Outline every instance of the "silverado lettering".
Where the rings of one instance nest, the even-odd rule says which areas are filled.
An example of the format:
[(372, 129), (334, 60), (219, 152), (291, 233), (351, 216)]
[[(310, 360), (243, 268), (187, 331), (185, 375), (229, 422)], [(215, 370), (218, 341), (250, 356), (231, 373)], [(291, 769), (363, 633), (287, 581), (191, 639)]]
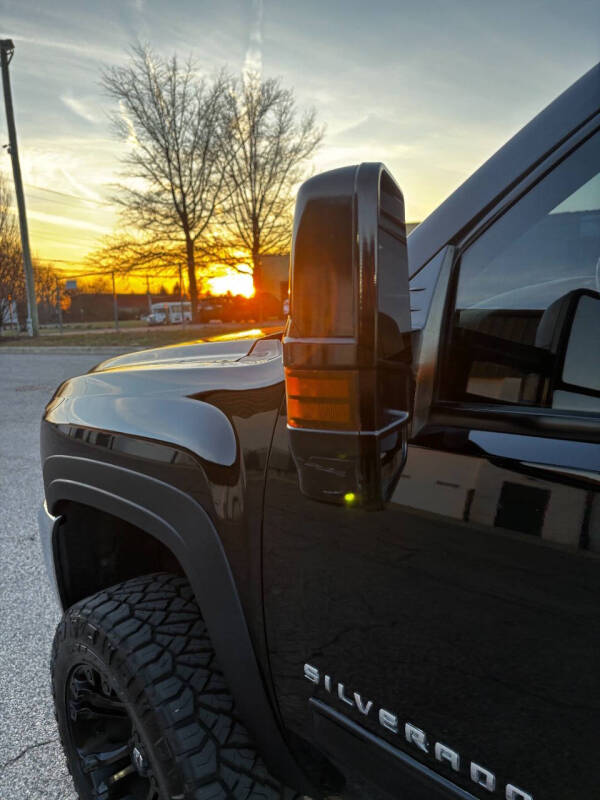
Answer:
[[(415, 746), (421, 751), (427, 754), (432, 754), (437, 762), (447, 762), (455, 772), (459, 772), (461, 768), (461, 756), (442, 742), (436, 742), (431, 745), (425, 732), (411, 723), (405, 722), (403, 729), (406, 742)], [(490, 771), (472, 761), (466, 769), (472, 781), (476, 784), (492, 792), (496, 789), (496, 776)], [(337, 694), (340, 700), (351, 706), (356, 705), (357, 709), (367, 717), (374, 703), (370, 700), (365, 702), (358, 692), (353, 693), (355, 704), (345, 694), (344, 684), (337, 682)], [(377, 716), (380, 725), (388, 731), (397, 734), (401, 732), (401, 725), (397, 715), (385, 709), (380, 708)], [(533, 795), (509, 783), (505, 787), (505, 800), (533, 800)], [(304, 676), (312, 683), (318, 686), (321, 681), (321, 673), (317, 668), (306, 663), (304, 667)], [(323, 684), (326, 690), (331, 694), (332, 679), (330, 675), (325, 674)]]

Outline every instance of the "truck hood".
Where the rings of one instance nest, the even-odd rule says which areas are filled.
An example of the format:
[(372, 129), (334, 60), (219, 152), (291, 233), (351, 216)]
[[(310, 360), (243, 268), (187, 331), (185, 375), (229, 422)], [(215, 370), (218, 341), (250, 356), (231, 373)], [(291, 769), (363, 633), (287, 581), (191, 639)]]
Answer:
[(275, 328), (259, 328), (199, 340), (129, 353), (105, 360), (94, 367), (90, 372), (102, 372), (115, 369), (185, 365), (216, 365), (235, 361), (248, 355), (257, 341), (276, 332)]
[[(62, 384), (46, 407), (44, 418), (60, 435), (90, 443), (96, 432), (111, 434), (108, 438), (115, 447), (115, 436), (124, 435), (126, 443), (135, 440), (157, 441), (185, 449), (208, 463), (231, 466), (240, 454), (234, 419), (259, 418), (261, 410), (277, 411), (283, 391), (283, 370), (280, 338), (267, 329), (242, 332), (236, 339), (232, 337), (136, 352), (105, 361), (86, 374), (69, 379)], [(269, 435), (258, 425), (261, 440)]]

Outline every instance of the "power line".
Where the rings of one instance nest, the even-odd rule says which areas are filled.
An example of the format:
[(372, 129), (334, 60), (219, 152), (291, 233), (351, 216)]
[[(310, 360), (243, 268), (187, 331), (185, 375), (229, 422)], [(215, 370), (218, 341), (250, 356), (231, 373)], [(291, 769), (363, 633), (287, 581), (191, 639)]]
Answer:
[(55, 233), (48, 231), (41, 230), (34, 234), (46, 239), (54, 240), (59, 244), (64, 242), (73, 241), (73, 242), (78, 241), (89, 244), (93, 240), (103, 235), (96, 233), (91, 233), (89, 237), (85, 236), (79, 236), (75, 234), (71, 234), (63, 235), (61, 232)]
[[(81, 205), (78, 203), (70, 203), (66, 200), (53, 197), (47, 197), (28, 191), (27, 194), (27, 199), (29, 200), (33, 199), (45, 203), (50, 203), (61, 206), (68, 206), (71, 208), (77, 208), (81, 209)], [(96, 211), (96, 209), (86, 209), (91, 213)]]
[(70, 193), (68, 193), (46, 187), (25, 183), (25, 186), (34, 189), (43, 191), (64, 197), (78, 200), (83, 202), (115, 208), (115, 204), (110, 202), (97, 200)]
[[(160, 268), (156, 271), (152, 268), (143, 265), (130, 268), (124, 271), (117, 269), (106, 268), (89, 274), (94, 275), (100, 275), (111, 274), (113, 271), (122, 278), (132, 274), (137, 275), (150, 275), (156, 278), (169, 277), (177, 277), (178, 271), (178, 266)], [(74, 260), (39, 257), (38, 261), (42, 263), (48, 262), (52, 263), (72, 265), (77, 266), (82, 265), (82, 261)], [(81, 277), (82, 273), (77, 274)], [(77, 275), (72, 276), (77, 278)]]
[[(84, 233), (85, 234), (89, 229), (89, 238), (85, 239), (79, 239), (82, 243), (89, 244), (90, 240), (93, 242), (103, 236), (107, 236), (107, 232), (97, 231), (83, 227), (71, 226)], [(47, 225), (58, 227), (69, 227), (68, 222), (71, 217), (64, 216), (63, 218), (66, 222), (54, 221), (35, 220)], [(35, 236), (49, 237), (51, 240), (63, 242), (66, 237), (62, 234), (56, 234), (56, 235), (38, 232)], [(8, 210), (12, 216), (17, 217), (18, 215), (14, 207), (9, 207)], [(75, 241), (78, 237), (69, 237)]]
[(62, 278), (66, 280), (72, 278), (97, 277), (107, 276), (113, 274), (114, 270), (109, 270), (107, 271), (103, 271), (83, 273), (79, 272), (68, 275), (61, 275), (61, 279)]
[[(132, 275), (136, 277), (147, 275), (151, 275), (154, 279), (162, 278), (177, 277), (180, 269), (176, 266), (169, 268), (169, 271), (160, 271), (156, 273), (146, 267), (140, 267), (133, 267), (124, 271), (107, 268), (85, 273), (77, 272), (70, 276), (60, 276), (63, 277), (83, 277), (113, 275), (113, 273), (120, 278), (126, 278)], [(57, 259), (40, 259), (41, 262), (47, 261), (70, 264), (74, 265), (81, 262), (69, 261), (65, 261)]]
[(36, 232), (34, 228), (31, 235), (31, 239), (34, 240), (39, 238), (44, 239), (47, 241), (54, 242), (58, 245), (73, 246), (80, 246), (82, 245), (90, 247), (103, 234), (91, 234), (89, 238), (73, 236), (64, 236), (60, 234), (54, 234), (43, 232)]
[(57, 259), (42, 257), (36, 259), (43, 263), (47, 262), (64, 264), (77, 265), (81, 264), (81, 262), (76, 260)]

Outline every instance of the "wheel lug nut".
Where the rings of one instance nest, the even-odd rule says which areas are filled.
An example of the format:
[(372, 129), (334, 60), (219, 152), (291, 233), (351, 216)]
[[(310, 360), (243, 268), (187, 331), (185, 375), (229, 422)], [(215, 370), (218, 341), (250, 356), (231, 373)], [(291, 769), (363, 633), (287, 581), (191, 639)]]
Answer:
[(132, 762), (138, 773), (143, 776), (147, 773), (147, 763), (145, 758), (138, 746), (134, 746), (132, 753)]

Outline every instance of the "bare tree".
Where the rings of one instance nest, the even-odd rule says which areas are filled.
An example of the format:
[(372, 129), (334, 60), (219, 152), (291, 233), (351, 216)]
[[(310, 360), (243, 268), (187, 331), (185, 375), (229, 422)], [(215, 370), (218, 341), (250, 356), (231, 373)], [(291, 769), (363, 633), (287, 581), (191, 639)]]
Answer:
[(283, 88), (279, 79), (263, 79), (257, 74), (250, 74), (234, 83), (227, 94), (228, 121), (232, 143), (227, 175), (231, 196), (222, 205), (221, 227), (225, 232), (230, 251), (246, 251), (251, 257), (255, 289), (259, 292), (262, 288), (261, 255), (284, 252), (289, 246), (292, 224), (293, 188), (303, 179), (307, 161), (315, 152), (322, 139), (324, 129), (317, 125), (315, 111), (310, 110), (300, 116), (297, 110), (293, 90)]
[(112, 293), (112, 286), (110, 277), (99, 275), (101, 276), (89, 276), (78, 282), (77, 289), (78, 293), (87, 294), (103, 294)]
[[(185, 243), (179, 242), (171, 243), (160, 238), (137, 235), (130, 231), (124, 231), (104, 238), (99, 247), (88, 255), (86, 259), (87, 266), (96, 272), (105, 274), (113, 272), (123, 277), (133, 273), (154, 275), (173, 275), (178, 274), (179, 265), (186, 261)], [(202, 264), (202, 258), (195, 252), (195, 265)]]
[(22, 303), (25, 298), (25, 289), (24, 274), (22, 266), (20, 238), (15, 215), (12, 206), (12, 195), (8, 181), (2, 172), (0, 175), (0, 328), (4, 318), (12, 318), (12, 303)]
[(57, 318), (57, 309), (58, 295), (57, 288), (58, 278), (56, 269), (50, 264), (41, 262), (37, 260), (33, 264), (34, 282), (39, 315), (42, 322), (54, 322)]
[(169, 61), (160, 59), (145, 45), (133, 47), (130, 63), (125, 67), (113, 67), (103, 72), (103, 84), (109, 94), (119, 102), (119, 111), (112, 116), (118, 135), (130, 144), (125, 161), (125, 176), (130, 180), (122, 186), (117, 199), (122, 208), (125, 221), (155, 242), (158, 250), (180, 245), (184, 248), (193, 310), (197, 309), (196, 247), (211, 223), (224, 188), (226, 159), (229, 149), (224, 146), (223, 106), (227, 81), (222, 74), (211, 80), (199, 80), (194, 63), (190, 59), (182, 65), (174, 55)]
[[(22, 256), (20, 234), (14, 209), (12, 193), (8, 179), (0, 171), (0, 328), (6, 319), (13, 319), (13, 303), (16, 304), (17, 315), (22, 321), (27, 313), (27, 299)], [(57, 276), (56, 271), (51, 265), (40, 263), (37, 259), (33, 264), (34, 282), (37, 301), (46, 317), (52, 316), (56, 308), (56, 290)]]

